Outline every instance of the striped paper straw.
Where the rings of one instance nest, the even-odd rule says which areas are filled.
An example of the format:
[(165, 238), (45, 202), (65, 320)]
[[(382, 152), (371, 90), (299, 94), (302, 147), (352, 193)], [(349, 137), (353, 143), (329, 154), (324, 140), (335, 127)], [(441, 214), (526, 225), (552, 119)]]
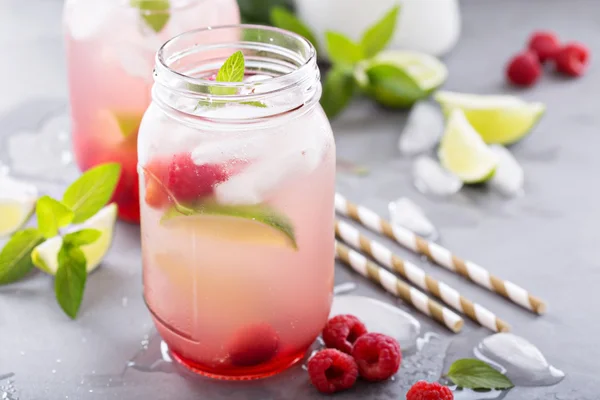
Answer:
[(435, 243), (426, 240), (407, 229), (397, 225), (393, 225), (379, 216), (371, 210), (362, 206), (354, 204), (338, 193), (335, 194), (335, 207), (336, 211), (360, 223), (369, 229), (387, 236), (412, 251), (426, 256), (437, 264), (470, 280), (478, 285), (503, 296), (514, 303), (538, 314), (543, 314), (547, 310), (544, 302), (516, 284), (499, 278), (491, 274), (484, 268), (470, 261), (464, 260), (454, 255), (447, 249)]
[(429, 275), (422, 269), (416, 265), (402, 259), (380, 243), (369, 239), (352, 226), (342, 221), (336, 221), (335, 228), (336, 236), (351, 246), (366, 253), (376, 261), (387, 268), (398, 273), (403, 278), (423, 290), (428, 291), (448, 305), (467, 316), (481, 325), (495, 332), (508, 332), (511, 328), (506, 322), (496, 316), (493, 312), (461, 295), (457, 290), (444, 283), (437, 280)]
[(337, 257), (354, 270), (360, 274), (379, 284), (389, 292), (415, 307), (419, 311), (439, 322), (455, 333), (460, 332), (463, 326), (464, 321), (461, 317), (449, 309), (430, 299), (427, 295), (398, 279), (394, 274), (370, 261), (366, 257), (336, 241), (336, 253)]

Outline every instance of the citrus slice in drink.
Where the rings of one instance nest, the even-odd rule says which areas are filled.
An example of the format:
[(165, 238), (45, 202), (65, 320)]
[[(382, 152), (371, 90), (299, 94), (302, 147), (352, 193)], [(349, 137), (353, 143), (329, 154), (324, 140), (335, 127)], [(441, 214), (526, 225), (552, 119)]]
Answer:
[(8, 177), (0, 177), (0, 237), (10, 235), (21, 227), (30, 217), (34, 209), (37, 197), (37, 189), (32, 185), (14, 180)]
[(115, 142), (119, 143), (122, 142), (131, 143), (132, 147), (136, 145), (137, 134), (142, 120), (143, 114), (129, 111), (100, 110), (97, 115), (95, 126), (97, 134), (102, 136), (104, 139), (111, 138)]
[(358, 65), (354, 72), (355, 80), (362, 89), (381, 104), (391, 107), (407, 107), (428, 96), (437, 88), (445, 82), (448, 72), (444, 64), (434, 57), (426, 54), (412, 51), (389, 50), (381, 53), (372, 59), (363, 62)]
[(181, 206), (175, 206), (166, 211), (161, 220), (164, 226), (179, 229), (189, 230), (190, 234), (207, 236), (232, 241), (275, 246), (297, 248), (296, 240), (293, 226), (286, 216), (265, 205), (223, 205), (212, 202), (207, 202), (192, 208)]
[(492, 95), (488, 96), (442, 91), (435, 93), (435, 98), (440, 104), (447, 117), (453, 109), (461, 109), (469, 122), (487, 144), (510, 144), (518, 141), (530, 132), (543, 115), (545, 111), (545, 104), (537, 102), (526, 102), (514, 96), (502, 95)]
[[(81, 246), (81, 249), (85, 255), (87, 263), (87, 271), (90, 272), (97, 268), (108, 251), (112, 242), (114, 227), (117, 215), (117, 205), (113, 203), (101, 209), (101, 210), (85, 222), (72, 229), (70, 232), (74, 232), (83, 229), (96, 229), (100, 231), (101, 235), (96, 241), (88, 245)], [(38, 268), (54, 276), (58, 268), (58, 254), (63, 242), (62, 236), (56, 236), (38, 245), (32, 252), (32, 261)]]
[(447, 169), (459, 177), (463, 182), (472, 184), (484, 182), (490, 179), (494, 174), (498, 161), (498, 157), (485, 143), (479, 135), (469, 123), (464, 114), (459, 108), (452, 111), (449, 117), (444, 134), (441, 140), (438, 154), (441, 164)]

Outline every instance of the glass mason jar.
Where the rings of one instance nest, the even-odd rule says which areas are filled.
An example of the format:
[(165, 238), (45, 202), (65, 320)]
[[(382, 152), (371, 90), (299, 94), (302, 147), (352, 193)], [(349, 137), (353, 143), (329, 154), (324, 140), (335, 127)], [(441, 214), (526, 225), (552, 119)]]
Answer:
[[(285, 369), (301, 359), (325, 325), (331, 307), (334, 273), (334, 215), (335, 147), (330, 125), (319, 103), (321, 86), (314, 48), (302, 37), (276, 28), (242, 25), (187, 32), (167, 42), (158, 53), (152, 102), (143, 119), (138, 138), (144, 290), (145, 299), (160, 334), (169, 346), (174, 358), (198, 373), (225, 379), (249, 379), (269, 376)], [(238, 50), (245, 55), (245, 80), (238, 83), (215, 82), (213, 77), (226, 59)]]
[(136, 141), (141, 117), (151, 101), (152, 71), (156, 52), (165, 41), (183, 32), (199, 27), (239, 23), (239, 13), (236, 0), (65, 0), (64, 15), (74, 153), (78, 166), (84, 171), (100, 163), (117, 162), (122, 165), (121, 179), (113, 198), (118, 204), (120, 217), (131, 222), (139, 222), (139, 204), (136, 147)]

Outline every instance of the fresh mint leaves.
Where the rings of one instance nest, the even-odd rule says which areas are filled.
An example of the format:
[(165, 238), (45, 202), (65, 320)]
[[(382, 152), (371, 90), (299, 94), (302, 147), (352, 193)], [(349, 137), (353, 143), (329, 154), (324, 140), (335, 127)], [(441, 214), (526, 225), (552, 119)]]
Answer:
[(43, 236), (37, 228), (26, 228), (15, 233), (6, 244), (0, 253), (0, 284), (6, 284), (14, 282), (26, 276), (34, 267), (31, 257), (31, 253), (34, 248), (44, 240)]
[(473, 389), (509, 389), (514, 386), (510, 380), (504, 375), (481, 360), (475, 359), (461, 359), (456, 361), (450, 366), (449, 371), (444, 375), (459, 387)]
[(308, 26), (298, 19), (294, 14), (284, 7), (279, 6), (277, 7), (273, 7), (270, 14), (270, 22), (276, 27), (293, 32), (305, 38), (319, 51), (319, 46), (316, 37)]
[(350, 39), (344, 35), (336, 32), (329, 31), (325, 33), (327, 50), (331, 61), (335, 65), (344, 65), (351, 68), (357, 63), (365, 58), (363, 50), (359, 44), (355, 43)]
[(57, 236), (59, 229), (68, 225), (73, 221), (74, 217), (73, 211), (61, 203), (48, 196), (43, 196), (37, 201), (36, 210), (39, 232), (47, 239)]
[(216, 82), (242, 82), (244, 77), (245, 71), (245, 61), (243, 53), (240, 51), (236, 51), (226, 60), (219, 70), (216, 77)]
[(414, 79), (410, 76), (402, 69), (390, 64), (382, 64), (372, 66), (365, 71), (369, 84), (365, 90), (369, 95), (377, 100), (381, 104), (388, 107), (408, 107), (428, 95), (428, 92), (423, 90)]
[(170, 0), (130, 0), (130, 5), (135, 8), (139, 9), (140, 16), (145, 22), (154, 32), (159, 33), (161, 32), (168, 22), (170, 18)]
[(354, 79), (351, 72), (344, 68), (335, 66), (334, 65), (325, 78), (323, 85), (323, 91), (321, 99), (321, 104), (326, 114), (329, 118), (333, 118), (339, 114), (349, 103), (353, 96), (355, 88)]
[(395, 6), (385, 14), (383, 18), (366, 30), (362, 37), (360, 43), (363, 53), (366, 58), (370, 58), (375, 56), (380, 52), (385, 49), (392, 37), (396, 28), (398, 16), (400, 10), (400, 6)]
[(58, 254), (58, 269), (55, 278), (55, 293), (58, 303), (66, 314), (73, 319), (75, 319), (79, 310), (82, 300), (87, 278), (86, 259), (84, 254), (79, 247), (69, 245), (65, 240)]
[[(39, 199), (36, 206), (38, 228), (26, 228), (15, 233), (0, 252), (0, 285), (17, 281), (27, 275), (34, 267), (32, 251), (45, 240), (61, 235), (61, 229), (73, 223), (82, 223), (102, 209), (110, 200), (119, 180), (121, 167), (118, 163), (100, 165), (87, 171), (66, 189), (62, 202), (45, 195)], [(98, 229), (84, 228), (63, 235), (61, 247), (57, 255), (58, 267), (55, 278), (55, 291), (57, 300), (61, 307), (70, 318), (75, 318), (80, 307), (87, 277), (87, 260), (80, 247), (94, 243), (102, 235)]]
[(69, 187), (64, 194), (62, 204), (71, 209), (74, 213), (73, 223), (80, 223), (97, 213), (100, 209), (106, 205), (112, 196), (118, 182), (120, 176), (121, 166), (115, 162), (98, 166), (89, 170), (73, 183)]

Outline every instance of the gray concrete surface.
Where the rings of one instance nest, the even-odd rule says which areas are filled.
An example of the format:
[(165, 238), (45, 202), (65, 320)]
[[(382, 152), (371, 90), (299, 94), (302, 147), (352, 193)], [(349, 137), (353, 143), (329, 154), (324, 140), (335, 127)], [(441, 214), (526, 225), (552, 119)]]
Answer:
[[(600, 366), (598, 307), (600, 303), (599, 221), (600, 117), (598, 106), (600, 71), (594, 55), (600, 54), (599, 2), (595, 0), (469, 0), (463, 2), (463, 35), (456, 49), (445, 60), (451, 73), (445, 88), (476, 93), (516, 93), (527, 99), (546, 102), (549, 111), (531, 136), (512, 148), (526, 172), (525, 196), (507, 200), (484, 188), (468, 188), (449, 199), (433, 199), (420, 195), (411, 184), (410, 172), (411, 160), (398, 154), (396, 144), (407, 114), (381, 110), (364, 101), (357, 101), (334, 125), (339, 157), (371, 168), (368, 178), (339, 172), (338, 190), (385, 215), (388, 201), (405, 195), (420, 203), (441, 231), (443, 245), (526, 287), (549, 303), (549, 314), (539, 318), (471, 284), (396, 247), (397, 252), (421, 264), (427, 271), (455, 286), (510, 321), (516, 333), (533, 341), (553, 364), (568, 374), (558, 386), (542, 388), (514, 388), (505, 399), (599, 399), (597, 385)], [(304, 371), (298, 367), (270, 380), (235, 384), (196, 379), (160, 365), (151, 366), (158, 356), (158, 342), (141, 295), (141, 265), (137, 227), (119, 223), (115, 243), (102, 268), (90, 277), (80, 317), (75, 323), (64, 316), (54, 301), (51, 280), (39, 273), (15, 285), (0, 287), (0, 393), (24, 400), (90, 399), (207, 399), (282, 400), (322, 398), (309, 385)], [(0, 156), (5, 157), (8, 136), (39, 131), (45, 120), (63, 111), (66, 102), (65, 63), (61, 47), (60, 0), (0, 0)], [(547, 72), (535, 88), (523, 92), (505, 86), (502, 69), (509, 56), (521, 48), (529, 32), (540, 27), (555, 30), (566, 40), (580, 40), (590, 46), (594, 64), (584, 78), (572, 81)], [(410, 384), (420, 378), (437, 379), (441, 371), (446, 346), (457, 337), (414, 312), (425, 330), (441, 335), (418, 354), (406, 360), (396, 380), (377, 385), (358, 385), (356, 389), (335, 398), (401, 400)], [(408, 308), (338, 264), (336, 282), (356, 281), (359, 292)], [(45, 192), (60, 193), (63, 178), (43, 179), (32, 177)], [(467, 321), (463, 336), (482, 329)], [(126, 367), (131, 360), (141, 368)]]

